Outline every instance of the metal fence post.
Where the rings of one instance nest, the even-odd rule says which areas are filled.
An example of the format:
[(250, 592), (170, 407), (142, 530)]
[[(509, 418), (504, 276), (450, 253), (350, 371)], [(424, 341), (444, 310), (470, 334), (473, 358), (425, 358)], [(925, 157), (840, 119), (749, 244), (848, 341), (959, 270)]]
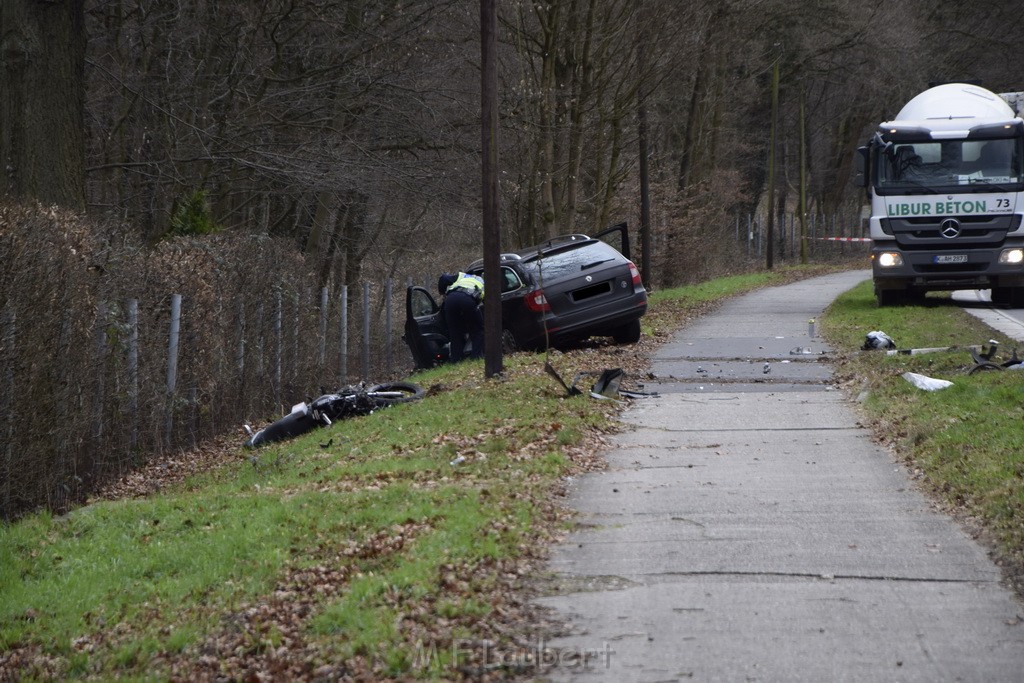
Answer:
[(349, 357), (348, 350), (348, 285), (342, 285), (341, 290), (341, 311), (339, 327), (340, 327), (339, 358), (339, 374), (340, 386), (348, 385), (348, 361)]
[(393, 282), (391, 278), (387, 278), (385, 285), (385, 309), (386, 313), (385, 320), (385, 373), (390, 376), (393, 366), (393, 317), (392, 313), (393, 299)]
[(265, 327), (266, 307), (265, 302), (261, 300), (258, 304), (256, 312), (255, 328), (256, 334), (256, 372), (258, 377), (263, 378), (266, 370), (265, 343)]
[(91, 435), (94, 440), (101, 438), (103, 431), (103, 413), (105, 397), (106, 361), (108, 345), (107, 334), (108, 308), (105, 302), (101, 302), (97, 304), (95, 325), (93, 330), (94, 350), (94, 370), (96, 374), (94, 379), (93, 408)]
[(301, 307), (302, 299), (300, 291), (296, 290), (294, 297), (294, 314), (293, 318), (291, 346), (292, 346), (292, 377), (293, 381), (297, 380), (300, 376), (300, 339)]
[(322, 372), (326, 362), (326, 347), (327, 335), (329, 291), (327, 287), (322, 287), (320, 294), (320, 314), (317, 363), (319, 372)]
[(370, 330), (370, 283), (364, 280), (363, 287), (363, 339), (362, 370), (361, 379), (366, 382), (369, 376)]
[(189, 439), (188, 441), (190, 448), (195, 448), (198, 443), (199, 428), (198, 407), (198, 388), (195, 384), (191, 384), (188, 390), (189, 422)]
[(274, 325), (275, 347), (274, 382), (273, 388), (275, 405), (279, 406), (281, 404), (282, 392), (282, 373), (283, 351), (283, 308), (282, 293), (279, 288), (275, 293), (275, 308)]
[(751, 255), (751, 247), (753, 239), (752, 221), (752, 217), (750, 213), (748, 213), (747, 220), (747, 235), (746, 246), (747, 258), (749, 259)]
[(13, 479), (14, 417), (14, 400), (16, 319), (13, 309), (6, 309), (0, 317), (0, 333), (2, 337), (2, 355), (0, 355), (0, 365), (2, 369), (0, 389), (0, 419), (4, 419), (5, 427), (2, 432), (4, 444), (3, 463), (3, 508), (1, 517), (12, 515), (11, 498)]
[(131, 422), (129, 441), (130, 450), (134, 453), (138, 445), (139, 428), (138, 409), (139, 385), (139, 370), (138, 366), (139, 348), (138, 299), (131, 299), (127, 301), (128, 347), (127, 352), (128, 408), (129, 418)]
[(174, 421), (173, 419), (174, 397), (176, 389), (180, 328), (181, 309), (182, 297), (178, 294), (173, 294), (171, 302), (171, 315), (169, 337), (167, 375), (165, 435), (165, 446), (169, 451), (171, 446)]
[(246, 341), (245, 334), (246, 311), (244, 299), (240, 298), (238, 301), (237, 330), (236, 365), (239, 379), (239, 384), (244, 386), (245, 358)]

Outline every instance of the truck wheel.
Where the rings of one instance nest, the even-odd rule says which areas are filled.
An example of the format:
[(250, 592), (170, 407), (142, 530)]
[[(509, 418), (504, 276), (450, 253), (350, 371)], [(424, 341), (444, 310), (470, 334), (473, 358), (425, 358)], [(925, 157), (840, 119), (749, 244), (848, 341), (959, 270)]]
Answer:
[(923, 290), (915, 289), (910, 289), (906, 295), (906, 301), (915, 305), (924, 305), (925, 303), (927, 291)]
[(991, 289), (991, 302), (996, 305), (1012, 308), (1024, 308), (1024, 288), (1016, 287), (997, 287)]
[(899, 306), (905, 304), (905, 292), (902, 290), (884, 289), (876, 290), (875, 293), (878, 307), (882, 307)]

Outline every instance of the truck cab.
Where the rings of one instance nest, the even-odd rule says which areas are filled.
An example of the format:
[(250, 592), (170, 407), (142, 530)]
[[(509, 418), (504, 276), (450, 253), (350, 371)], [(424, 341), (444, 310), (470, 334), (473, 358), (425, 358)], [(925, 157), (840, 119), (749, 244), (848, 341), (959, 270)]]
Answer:
[(991, 289), (993, 302), (1024, 306), (1024, 200), (1024, 122), (1008, 104), (1018, 94), (1001, 96), (970, 84), (947, 84), (926, 90), (908, 102), (894, 120), (881, 123), (869, 143), (859, 149), (859, 179), (871, 203), (870, 227), (872, 270), (876, 298), (880, 306), (896, 305), (931, 291), (963, 289)]

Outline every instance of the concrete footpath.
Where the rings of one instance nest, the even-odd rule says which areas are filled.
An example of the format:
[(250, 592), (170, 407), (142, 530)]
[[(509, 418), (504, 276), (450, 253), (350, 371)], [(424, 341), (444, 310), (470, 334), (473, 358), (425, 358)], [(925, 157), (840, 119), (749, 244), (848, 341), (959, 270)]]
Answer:
[(1009, 309), (995, 306), (991, 303), (990, 290), (960, 290), (952, 293), (952, 298), (966, 311), (991, 327), (1001, 332), (1010, 338), (1019, 341), (1024, 341), (1024, 309)]
[(687, 327), (659, 352), (653, 366), (660, 397), (636, 400), (623, 419), (635, 428), (616, 437), (607, 471), (584, 476), (572, 484), (571, 503), (580, 512), (578, 529), (554, 551), (549, 568), (558, 574), (559, 594), (537, 600), (572, 620), (573, 634), (544, 644), (559, 649), (535, 675), (541, 681), (1024, 681), (1024, 606), (1000, 584), (1000, 570), (952, 520), (934, 510), (889, 452), (874, 443), (841, 392), (831, 389), (825, 344), (809, 335), (809, 325), (836, 296), (871, 275), (853, 271), (743, 295)]

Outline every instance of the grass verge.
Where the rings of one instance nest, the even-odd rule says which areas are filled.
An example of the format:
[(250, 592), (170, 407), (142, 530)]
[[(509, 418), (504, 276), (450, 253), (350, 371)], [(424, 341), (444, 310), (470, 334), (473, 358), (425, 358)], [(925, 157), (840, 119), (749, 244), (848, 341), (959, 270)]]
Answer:
[(613, 426), (610, 406), (581, 397), (566, 399), (545, 374), (537, 356), (508, 358), (508, 376), (502, 381), (474, 382), (480, 364), (444, 368), (416, 377), (432, 390), (425, 400), (339, 423), (312, 435), (253, 453), (238, 452), (230, 465), (185, 481), (172, 490), (142, 499), (98, 502), (61, 517), (39, 514), (2, 528), (0, 541), (0, 663), (22, 678), (115, 677), (245, 677), (256, 672), (272, 672), (286, 677), (436, 675), (452, 669), (450, 643), (456, 638), (498, 636), (479, 632), (483, 618), (494, 609), (515, 608), (499, 589), (520, 571), (517, 562), (531, 558), (559, 515), (551, 502), (563, 476), (579, 467), (594, 437)]
[[(1024, 402), (1024, 371), (988, 371), (967, 375), (974, 364), (968, 350), (924, 354), (888, 356), (881, 351), (859, 351), (867, 332), (880, 329), (890, 335), (900, 348), (963, 347), (998, 340), (1003, 350), (996, 359), (1008, 360), (1009, 350), (1018, 345), (943, 298), (927, 298), (924, 305), (880, 309), (875, 305), (870, 281), (837, 298), (825, 316), (822, 330), (827, 339), (845, 354), (838, 373), (846, 385), (861, 396), (863, 407), (877, 435), (908, 463), (912, 473), (954, 510), (978, 521), (998, 547), (1000, 558), (1020, 590), (1021, 568), (1024, 564)], [(941, 391), (921, 391), (901, 377), (906, 371), (952, 381), (954, 385)]]
[[(306, 437), (252, 453), (232, 448), (224, 465), (139, 497), (98, 501), (59, 517), (39, 513), (0, 528), (0, 679), (238, 679), (259, 678), (450, 679), (458, 668), (478, 673), (482, 646), (497, 660), (503, 647), (521, 653), (522, 636), (535, 630), (541, 619), (521, 596), (521, 578), (531, 573), (567, 520), (558, 502), (566, 475), (598, 466), (602, 435), (616, 428), (614, 406), (582, 396), (571, 398), (544, 373), (542, 356), (519, 354), (507, 358), (504, 379), (483, 382), (480, 362), (436, 369), (413, 378), (430, 390), (425, 400), (339, 423)], [(634, 376), (646, 367), (646, 354), (685, 321), (733, 294), (826, 271), (815, 267), (733, 277), (653, 294), (641, 344), (628, 347), (595, 345), (551, 358), (563, 376), (621, 366)]]

